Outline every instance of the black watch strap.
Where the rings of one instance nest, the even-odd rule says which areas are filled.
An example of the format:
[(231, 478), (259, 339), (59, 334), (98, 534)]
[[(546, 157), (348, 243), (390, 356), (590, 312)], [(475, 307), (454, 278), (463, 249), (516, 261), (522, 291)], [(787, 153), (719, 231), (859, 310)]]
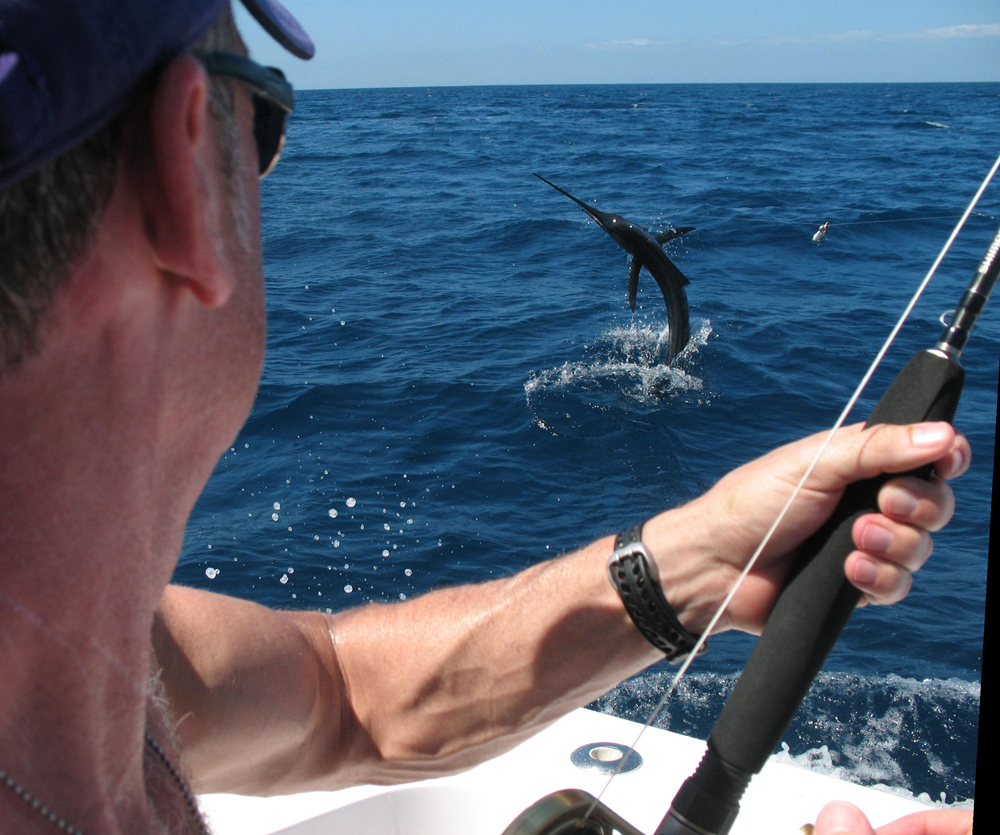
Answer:
[[(675, 612), (666, 599), (660, 586), (656, 565), (641, 539), (643, 524), (639, 523), (618, 534), (615, 543), (615, 549), (608, 562), (608, 574), (611, 582), (618, 592), (629, 615), (639, 632), (672, 663), (679, 663), (690, 654), (699, 639), (681, 624)], [(699, 654), (707, 648), (703, 645)]]

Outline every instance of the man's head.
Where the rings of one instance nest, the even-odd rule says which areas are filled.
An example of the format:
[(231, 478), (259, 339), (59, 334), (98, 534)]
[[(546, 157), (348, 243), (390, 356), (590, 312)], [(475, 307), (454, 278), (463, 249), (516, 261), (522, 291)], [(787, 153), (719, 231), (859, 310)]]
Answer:
[[(151, 3), (146, 0), (48, 0), (42, 5), (19, 0), (0, 0), (0, 370), (36, 349), (38, 326), (56, 291), (86, 247), (115, 183), (125, 124), (148, 107), (148, 95), (162, 67), (174, 57), (193, 50), (206, 54), (243, 52), (226, 0), (172, 0), (168, 3)], [(314, 47), (305, 32), (275, 0), (242, 0), (249, 10), (276, 39), (299, 57), (310, 58)], [(231, 86), (224, 70), (213, 77), (209, 106), (218, 126), (223, 169), (230, 168), (236, 147)]]

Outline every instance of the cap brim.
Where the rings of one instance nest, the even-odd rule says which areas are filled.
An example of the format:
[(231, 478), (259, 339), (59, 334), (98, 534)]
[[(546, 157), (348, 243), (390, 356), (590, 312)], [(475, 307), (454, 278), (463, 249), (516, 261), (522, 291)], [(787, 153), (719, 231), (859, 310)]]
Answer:
[(309, 60), (315, 53), (315, 47), (312, 40), (299, 23), (278, 0), (242, 0), (245, 7), (267, 32), (280, 44), (297, 57)]

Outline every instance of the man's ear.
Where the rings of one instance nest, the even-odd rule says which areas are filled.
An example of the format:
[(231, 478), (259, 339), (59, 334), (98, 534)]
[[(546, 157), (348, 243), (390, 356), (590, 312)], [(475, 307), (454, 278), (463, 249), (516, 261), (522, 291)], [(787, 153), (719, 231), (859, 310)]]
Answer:
[(152, 96), (149, 118), (148, 151), (142, 155), (146, 162), (140, 180), (146, 233), (158, 267), (162, 273), (183, 285), (205, 306), (216, 306), (225, 303), (233, 288), (233, 278), (227, 268), (224, 243), (227, 191), (218, 153), (216, 131), (209, 112), (209, 80), (203, 66), (190, 55), (181, 55), (171, 60), (162, 71)]

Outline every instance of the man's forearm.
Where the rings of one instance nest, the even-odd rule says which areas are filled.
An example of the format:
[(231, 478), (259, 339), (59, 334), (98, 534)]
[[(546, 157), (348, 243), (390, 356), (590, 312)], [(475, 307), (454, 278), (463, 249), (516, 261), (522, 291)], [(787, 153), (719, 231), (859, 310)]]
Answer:
[(367, 730), (378, 754), (375, 772), (366, 779), (379, 781), (413, 779), (463, 769), (509, 748), (573, 708), (588, 703), (632, 673), (663, 657), (639, 636), (606, 577), (604, 566), (613, 546), (609, 537), (576, 553), (529, 568), (514, 577), (473, 586), (442, 590), (411, 601), (411, 605), (366, 607), (341, 613), (332, 619), (334, 640), (359, 725)]
[(638, 635), (603, 572), (612, 541), (607, 538), (572, 555), (534, 566), (515, 576), (478, 585), (437, 591), (403, 603), (366, 606), (335, 615), (277, 612), (244, 601), (177, 587), (167, 589), (154, 630), (154, 644), (187, 759), (199, 791), (220, 790), (271, 794), (368, 782), (387, 783), (437, 776), (466, 768), (510, 747), (573, 708), (586, 703), (661, 656)]

